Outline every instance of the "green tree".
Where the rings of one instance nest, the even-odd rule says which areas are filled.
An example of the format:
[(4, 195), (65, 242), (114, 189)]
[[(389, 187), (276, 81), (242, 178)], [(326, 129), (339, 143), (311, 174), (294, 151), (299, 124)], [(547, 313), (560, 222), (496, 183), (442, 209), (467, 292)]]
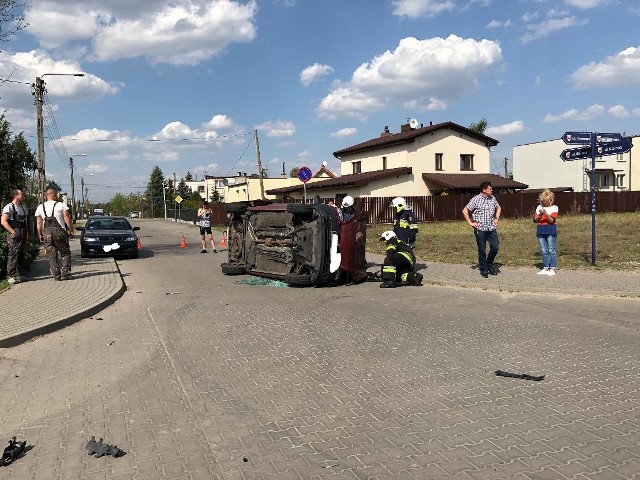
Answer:
[(191, 196), (191, 190), (186, 184), (184, 179), (181, 179), (177, 187), (177, 194), (181, 196), (182, 198), (187, 199)]
[(481, 118), (477, 123), (472, 123), (469, 127), (469, 129), (477, 133), (483, 134), (487, 127), (487, 121), (485, 118)]
[(0, 196), (4, 199), (9, 199), (10, 188), (19, 187), (26, 188), (29, 178), (30, 173), (34, 172), (37, 167), (37, 162), (34, 153), (30, 150), (26, 141), (21, 133), (16, 136), (11, 132), (11, 126), (3, 114), (0, 117), (0, 173)]
[(19, 31), (27, 27), (29, 25), (25, 21), (23, 14), (26, 1), (12, 0), (0, 0), (0, 41), (7, 41), (10, 36)]
[(193, 177), (191, 173), (188, 170), (184, 178), (186, 182), (191, 182), (193, 181)]
[(109, 201), (110, 207), (110, 212), (116, 215), (127, 215), (131, 210), (129, 207), (127, 200), (127, 197), (120, 193), (116, 193)]
[(216, 190), (214, 190), (210, 198), (210, 202), (214, 204), (220, 203), (220, 195), (218, 191)]
[(290, 171), (290, 177), (294, 178), (297, 177), (297, 172), (298, 174), (299, 167), (293, 167)]
[(164, 176), (159, 166), (155, 166), (152, 170), (145, 194), (145, 211), (148, 216), (153, 218), (165, 215), (164, 214), (163, 199), (163, 192)]

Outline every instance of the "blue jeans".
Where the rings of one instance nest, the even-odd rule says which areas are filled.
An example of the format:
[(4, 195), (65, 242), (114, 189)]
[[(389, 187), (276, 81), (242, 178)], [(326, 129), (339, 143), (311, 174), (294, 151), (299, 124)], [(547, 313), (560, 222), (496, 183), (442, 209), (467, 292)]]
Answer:
[(556, 254), (557, 236), (555, 235), (538, 235), (537, 238), (538, 238), (541, 249), (543, 268), (548, 269), (550, 268), (555, 269), (557, 265), (557, 252)]
[[(499, 242), (498, 235), (496, 230), (486, 231), (474, 229), (474, 232), (478, 249), (478, 261), (480, 272), (487, 272), (492, 265), (499, 249)], [(486, 244), (488, 242), (490, 247), (488, 255), (486, 253)]]

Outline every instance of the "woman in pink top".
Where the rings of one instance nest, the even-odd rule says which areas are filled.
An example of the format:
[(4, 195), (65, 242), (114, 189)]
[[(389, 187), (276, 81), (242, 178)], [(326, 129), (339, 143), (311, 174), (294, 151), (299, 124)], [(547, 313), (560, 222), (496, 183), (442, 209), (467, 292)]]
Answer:
[(556, 247), (557, 245), (557, 227), (556, 223), (559, 210), (554, 204), (554, 193), (546, 188), (539, 196), (540, 205), (538, 205), (534, 214), (533, 220), (537, 225), (537, 236), (541, 249), (543, 268), (538, 274), (552, 276), (556, 275), (557, 257)]

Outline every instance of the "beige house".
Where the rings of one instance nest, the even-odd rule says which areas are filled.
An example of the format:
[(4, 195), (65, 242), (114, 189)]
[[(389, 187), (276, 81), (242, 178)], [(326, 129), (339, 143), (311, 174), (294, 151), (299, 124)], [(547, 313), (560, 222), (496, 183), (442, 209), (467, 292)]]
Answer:
[[(591, 179), (592, 161), (591, 157), (572, 161), (563, 161), (560, 156), (563, 150), (580, 147), (575, 145), (566, 145), (562, 139), (555, 139), (515, 146), (513, 150), (513, 171), (514, 177), (527, 182), (532, 189), (549, 188), (562, 188), (580, 192), (591, 190)], [(601, 191), (640, 190), (640, 151), (634, 148), (628, 153), (596, 157), (596, 188)], [(640, 147), (639, 135), (629, 137), (634, 145)]]
[[(415, 120), (401, 126), (399, 133), (391, 133), (386, 126), (380, 136), (335, 152), (333, 155), (341, 161), (341, 177), (308, 184), (306, 188), (308, 195), (319, 195), (323, 198), (340, 198), (347, 194), (356, 197), (430, 196), (444, 193), (458, 193), (477, 192), (480, 182), (489, 178), (496, 188), (515, 189), (528, 187), (523, 184), (490, 174), (490, 148), (498, 144), (497, 140), (454, 123), (448, 122), (420, 127)], [(303, 188), (299, 185), (267, 191), (280, 197), (302, 198)]]

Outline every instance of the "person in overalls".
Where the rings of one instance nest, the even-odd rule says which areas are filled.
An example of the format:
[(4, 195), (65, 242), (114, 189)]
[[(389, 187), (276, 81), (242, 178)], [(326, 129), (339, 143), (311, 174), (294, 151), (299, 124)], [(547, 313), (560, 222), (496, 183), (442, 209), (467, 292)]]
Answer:
[(2, 210), (2, 214), (0, 222), (7, 232), (7, 242), (8, 246), (7, 259), (7, 272), (8, 282), (11, 284), (19, 283), (21, 279), (18, 265), (20, 256), (24, 254), (28, 239), (27, 218), (28, 212), (23, 204), (24, 194), (23, 189), (16, 188), (11, 191), (12, 199)]
[(69, 242), (69, 238), (74, 236), (74, 232), (68, 208), (65, 204), (56, 200), (57, 194), (54, 189), (48, 189), (46, 192), (47, 201), (37, 207), (35, 215), (37, 223), (37, 229), (40, 241), (44, 243), (48, 252), (50, 269), (52, 275), (55, 280), (69, 280), (71, 271), (71, 255)]

